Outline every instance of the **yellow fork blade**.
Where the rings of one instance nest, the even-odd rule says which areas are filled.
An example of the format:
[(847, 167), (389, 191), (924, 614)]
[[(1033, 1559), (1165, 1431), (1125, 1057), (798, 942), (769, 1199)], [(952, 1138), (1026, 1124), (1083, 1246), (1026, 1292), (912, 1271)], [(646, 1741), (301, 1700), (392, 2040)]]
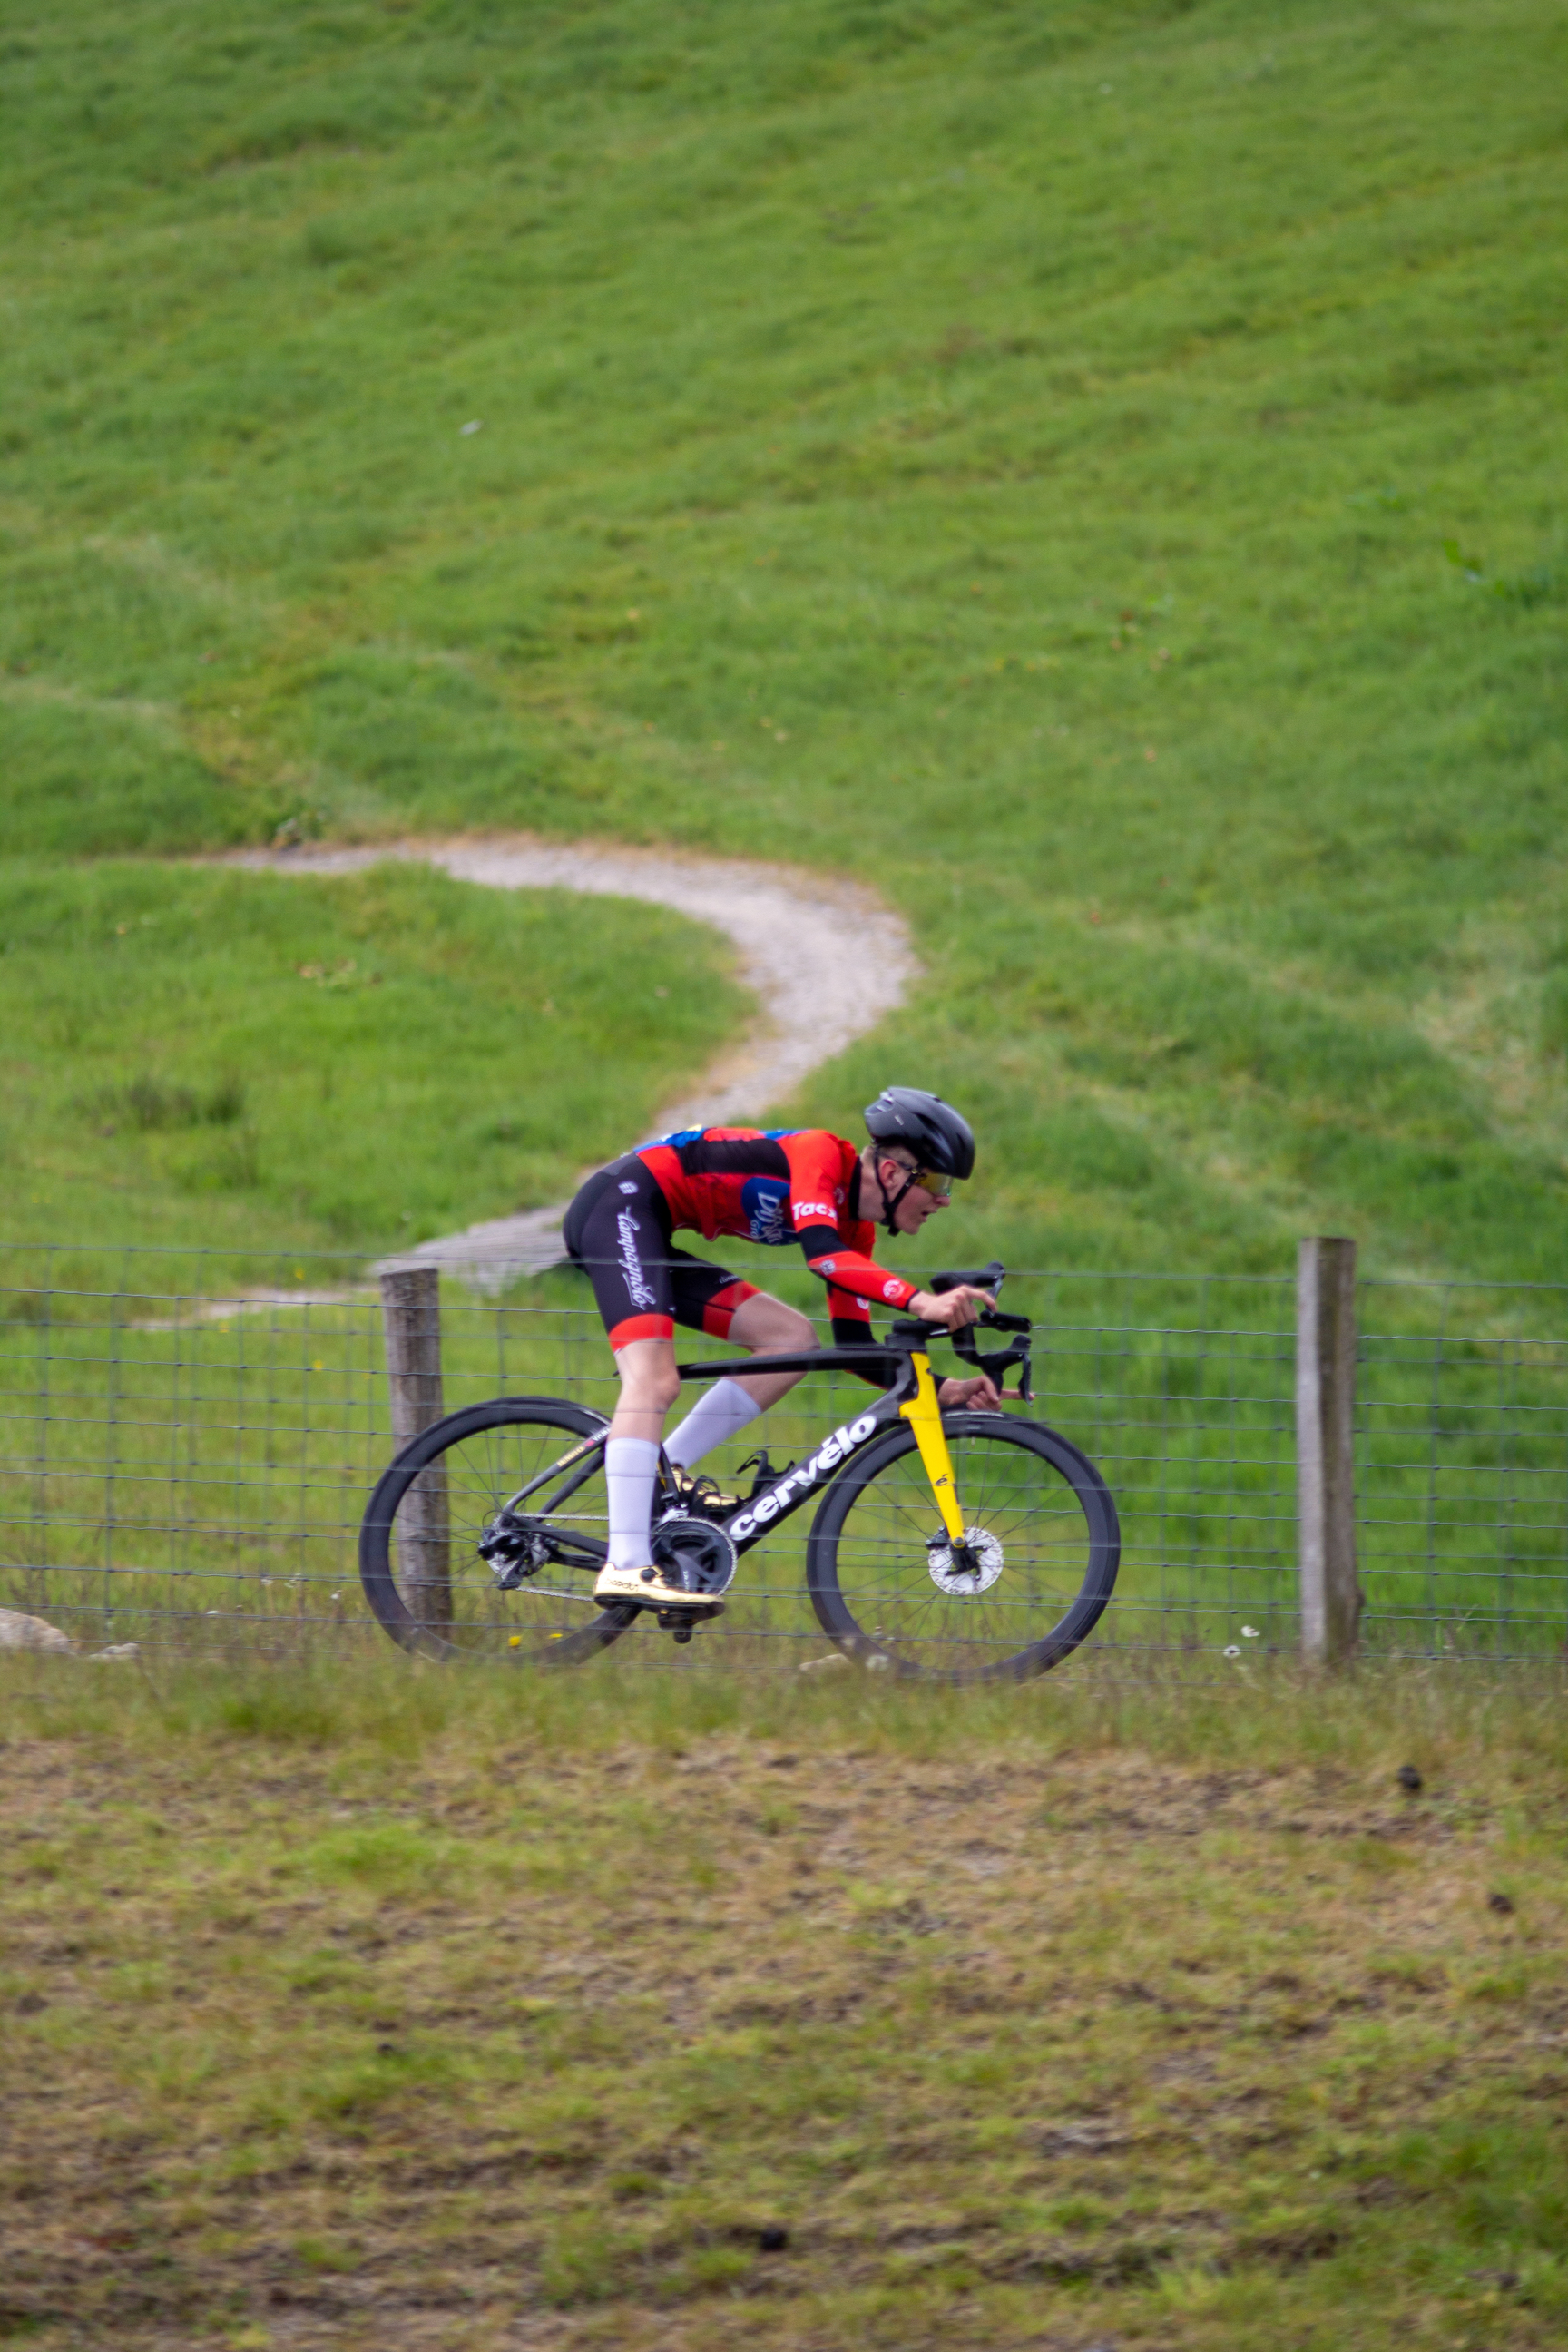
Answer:
[(954, 1544), (963, 1540), (963, 1519), (956, 1493), (955, 1480), (928, 1355), (917, 1352), (912, 1358), (917, 1378), (916, 1394), (900, 1407), (900, 1415), (910, 1423), (930, 1481), (945, 1532)]

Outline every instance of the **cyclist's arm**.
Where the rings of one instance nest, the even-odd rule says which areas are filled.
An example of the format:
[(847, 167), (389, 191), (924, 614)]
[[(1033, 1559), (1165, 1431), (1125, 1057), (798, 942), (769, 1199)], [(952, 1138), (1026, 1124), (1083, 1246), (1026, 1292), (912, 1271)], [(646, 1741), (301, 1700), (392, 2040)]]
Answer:
[[(843, 1349), (873, 1348), (875, 1342), (868, 1318), (862, 1307), (858, 1314), (835, 1311), (831, 1314), (830, 1324), (833, 1346)], [(885, 1360), (874, 1359), (862, 1367), (852, 1367), (853, 1375), (884, 1391), (892, 1384), (893, 1371)], [(848, 1302), (858, 1307), (859, 1301)]]
[[(832, 1339), (835, 1347), (849, 1349), (874, 1347), (875, 1341), (865, 1303), (830, 1286), (829, 1302)], [(945, 1410), (999, 1410), (999, 1392), (986, 1375), (961, 1375), (944, 1378), (937, 1383), (939, 1402)], [(891, 1386), (895, 1373), (884, 1359), (852, 1368), (855, 1376), (884, 1391)]]
[(943, 1326), (950, 1331), (964, 1328), (977, 1320), (980, 1315), (995, 1305), (994, 1293), (975, 1286), (962, 1285), (941, 1295), (917, 1291), (910, 1302), (910, 1312), (921, 1319)]
[(784, 1147), (790, 1171), (790, 1219), (808, 1265), (834, 1287), (859, 1300), (876, 1301), (901, 1313), (917, 1293), (917, 1286), (877, 1265), (868, 1253), (846, 1241), (842, 1220), (848, 1174), (842, 1159), (848, 1147), (826, 1131), (808, 1130), (788, 1139)]
[(901, 1313), (918, 1294), (916, 1286), (877, 1265), (869, 1256), (845, 1244), (837, 1228), (827, 1224), (808, 1224), (797, 1228), (797, 1236), (809, 1266), (832, 1286), (858, 1300), (876, 1301)]

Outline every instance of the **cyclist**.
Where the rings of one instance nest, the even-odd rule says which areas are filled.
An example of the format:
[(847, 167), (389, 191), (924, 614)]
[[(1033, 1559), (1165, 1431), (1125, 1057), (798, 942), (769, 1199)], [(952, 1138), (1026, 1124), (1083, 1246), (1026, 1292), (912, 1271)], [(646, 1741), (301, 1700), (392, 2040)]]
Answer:
[[(595, 1586), (596, 1599), (658, 1607), (718, 1608), (719, 1601), (670, 1584), (650, 1562), (650, 1518), (665, 1417), (679, 1393), (672, 1331), (677, 1322), (756, 1352), (798, 1352), (817, 1344), (808, 1318), (730, 1272), (672, 1246), (676, 1230), (742, 1236), (778, 1246), (798, 1240), (810, 1267), (826, 1281), (836, 1346), (870, 1345), (870, 1300), (958, 1331), (993, 1303), (988, 1292), (965, 1285), (936, 1297), (874, 1264), (875, 1224), (892, 1234), (914, 1235), (974, 1167), (974, 1138), (964, 1118), (939, 1097), (918, 1088), (889, 1087), (864, 1113), (871, 1140), (864, 1149), (825, 1129), (689, 1129), (647, 1143), (589, 1177), (568, 1209), (563, 1234), (571, 1260), (589, 1275), (616, 1359), (621, 1392), (605, 1451), (609, 1517), (608, 1559)], [(664, 1445), (683, 1499), (697, 1511), (720, 1512), (736, 1501), (692, 1475), (697, 1463), (782, 1397), (803, 1375), (784, 1372), (724, 1378), (705, 1391)], [(997, 1408), (995, 1386), (981, 1376), (942, 1381), (938, 1395), (943, 1407)], [(868, 1364), (864, 1378), (884, 1386), (882, 1367)]]

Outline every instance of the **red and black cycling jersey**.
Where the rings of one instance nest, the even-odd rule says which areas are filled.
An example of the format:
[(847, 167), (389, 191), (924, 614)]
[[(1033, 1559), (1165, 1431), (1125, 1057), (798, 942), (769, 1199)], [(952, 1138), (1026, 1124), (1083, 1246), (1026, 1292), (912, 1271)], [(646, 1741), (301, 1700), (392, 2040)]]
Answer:
[(915, 1296), (918, 1287), (874, 1264), (875, 1224), (860, 1213), (860, 1165), (858, 1146), (826, 1130), (758, 1130), (745, 1128), (716, 1127), (672, 1133), (639, 1147), (635, 1156), (647, 1169), (668, 1207), (672, 1227), (698, 1230), (707, 1238), (732, 1234), (773, 1246), (798, 1242), (811, 1268), (826, 1281), (835, 1336), (851, 1342), (868, 1323), (870, 1300), (901, 1311)]

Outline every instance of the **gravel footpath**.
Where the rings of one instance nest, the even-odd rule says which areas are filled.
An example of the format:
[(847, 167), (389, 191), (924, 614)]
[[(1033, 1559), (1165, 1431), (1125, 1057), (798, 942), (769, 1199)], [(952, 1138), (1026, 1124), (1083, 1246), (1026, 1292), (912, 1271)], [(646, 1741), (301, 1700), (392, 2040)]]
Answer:
[[(593, 844), (558, 845), (519, 835), (349, 847), (312, 846), (243, 853), (224, 862), (274, 873), (327, 875), (354, 872), (393, 859), (428, 864), (458, 879), (500, 889), (562, 888), (661, 904), (724, 932), (738, 949), (742, 978), (759, 1007), (744, 1034), (709, 1070), (697, 1092), (665, 1108), (657, 1124), (663, 1129), (745, 1121), (788, 1097), (811, 1070), (875, 1027), (901, 1001), (918, 966), (904, 921), (866, 888), (806, 871), (762, 863)], [(485, 1223), (421, 1244), (403, 1263), (436, 1263), (496, 1288), (511, 1275), (560, 1262), (562, 1203)]]

